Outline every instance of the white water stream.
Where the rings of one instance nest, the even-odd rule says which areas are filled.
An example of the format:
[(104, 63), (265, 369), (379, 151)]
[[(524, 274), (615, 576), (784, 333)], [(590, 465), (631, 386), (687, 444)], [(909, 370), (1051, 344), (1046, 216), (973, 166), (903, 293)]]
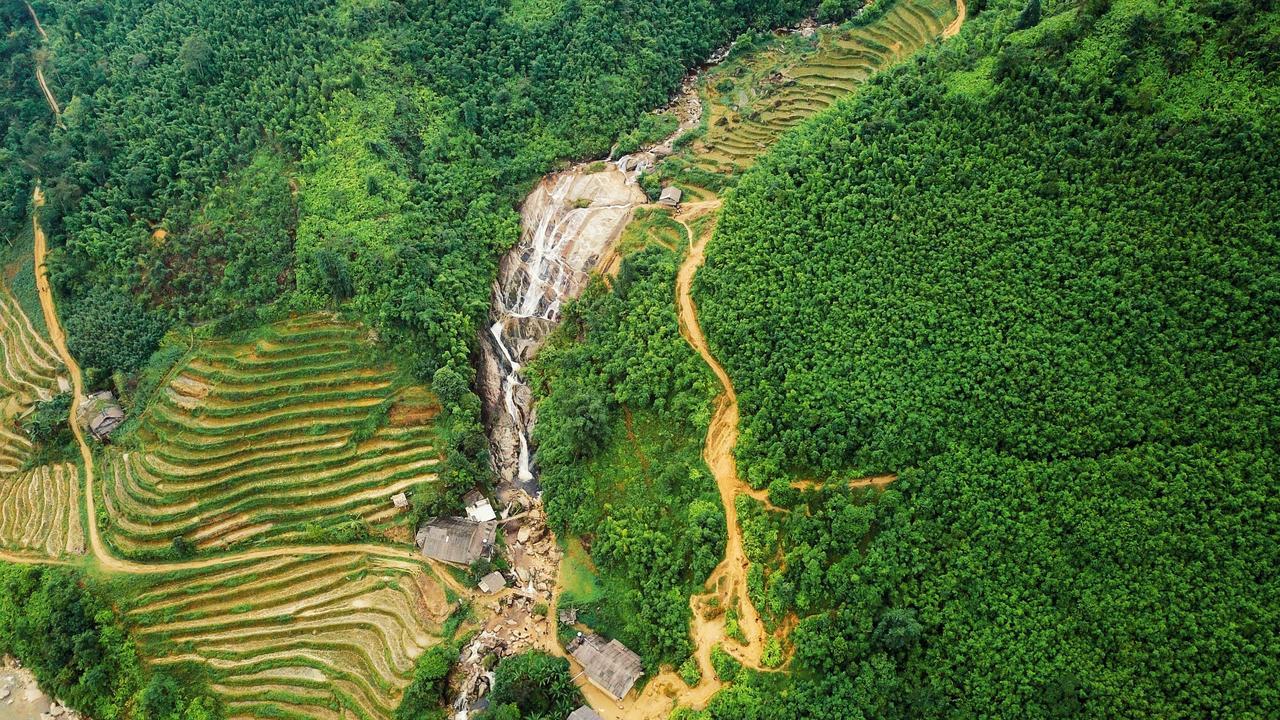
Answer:
[(625, 162), (591, 173), (583, 166), (546, 177), (524, 202), (521, 213), (522, 227), (521, 240), (503, 260), (493, 289), (492, 320), (488, 335), (501, 367), (501, 405), (504, 428), (495, 439), (497, 466), (505, 481), (514, 481), (536, 497), (537, 491), (529, 435), (533, 421), (532, 398), (521, 372), (560, 320), (562, 306), (583, 291), (595, 267), (621, 233), (635, 207), (648, 201), (635, 182), (637, 171), (622, 171)]
[[(601, 259), (607, 255), (629, 221), (634, 208), (649, 201), (635, 180), (673, 150), (675, 138), (700, 124), (702, 108), (695, 86), (696, 74), (690, 74), (669, 109), (680, 121), (676, 132), (653, 148), (603, 164), (603, 170), (589, 171), (601, 163), (586, 164), (546, 176), (524, 201), (521, 208), (521, 235), (519, 243), (502, 259), (492, 295), (491, 322), (486, 338), (480, 384), (484, 391), (494, 464), (502, 484), (514, 484), (536, 498), (540, 493), (530, 439), (535, 416), (531, 394), (522, 372), (560, 320), (562, 307), (581, 293)], [(718, 62), (726, 52), (721, 50), (711, 61)]]

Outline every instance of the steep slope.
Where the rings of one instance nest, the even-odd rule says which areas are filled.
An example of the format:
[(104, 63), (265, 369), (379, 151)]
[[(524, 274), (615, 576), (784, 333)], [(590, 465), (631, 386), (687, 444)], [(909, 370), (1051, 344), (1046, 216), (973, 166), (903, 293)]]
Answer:
[[(409, 387), (393, 366), (374, 362), (362, 346), (368, 339), (360, 328), (313, 315), (256, 330), (254, 339), (205, 343), (173, 372), (149, 404), (136, 433), (141, 450), (108, 452), (101, 471), (102, 502), (108, 518), (107, 538), (123, 553), (148, 555), (168, 550), (176, 537), (198, 548), (220, 548), (243, 542), (322, 541), (353, 521), (379, 529), (406, 517), (391, 506), (390, 497), (399, 492), (430, 491), (441, 458), (430, 419), (439, 405), (426, 389)], [(388, 417), (400, 406), (426, 409), (409, 425)]]
[[(710, 704), (712, 717), (1098, 717), (1268, 717), (1280, 707), (1271, 677), (1280, 667), (1276, 541), (1280, 540), (1276, 406), (1280, 399), (1276, 306), (1280, 298), (1280, 167), (1263, 159), (1280, 154), (1274, 10), (1237, 2), (1204, 7), (1133, 0), (1072, 7), (1041, 17), (1041, 6), (989, 3), (956, 45), (938, 49), (781, 141), (729, 198), (694, 291), (712, 351), (732, 377), (741, 403), (740, 463), (755, 487), (770, 486), (775, 510), (744, 503), (742, 518), (757, 607), (797, 614), (793, 689), (778, 707), (776, 679), (750, 675)], [(777, 483), (792, 478), (844, 479), (873, 472), (897, 472), (898, 480), (882, 492)]]

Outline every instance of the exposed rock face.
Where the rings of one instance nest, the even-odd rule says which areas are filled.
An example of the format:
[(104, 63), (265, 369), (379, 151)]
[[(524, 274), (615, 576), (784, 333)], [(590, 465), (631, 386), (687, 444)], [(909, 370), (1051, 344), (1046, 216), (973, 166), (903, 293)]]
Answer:
[[(635, 207), (649, 201), (635, 179), (674, 152), (677, 136), (700, 125), (703, 108), (695, 86), (700, 69), (687, 75), (680, 90), (664, 110), (673, 113), (679, 121), (676, 133), (640, 152), (613, 160), (603, 171), (588, 173), (586, 164), (545, 177), (521, 206), (521, 240), (502, 260), (492, 296), (490, 326), (483, 334), (476, 387), (484, 403), (484, 420), (489, 432), (493, 461), (500, 480), (499, 495), (504, 498), (517, 488), (536, 498), (539, 494), (529, 444), (530, 431), (535, 421), (531, 395), (521, 373), (559, 321), (561, 306), (582, 292), (592, 272), (622, 232)], [(712, 55), (705, 67), (718, 63), (728, 54), (729, 46)]]
[(531, 394), (520, 373), (560, 320), (562, 306), (583, 291), (592, 271), (623, 230), (634, 208), (648, 199), (635, 182), (635, 173), (622, 170), (623, 162), (599, 172), (587, 173), (583, 167), (546, 177), (525, 200), (521, 210), (522, 240), (503, 258), (494, 287), (490, 326), (485, 339), (478, 383), (484, 400), (495, 464), (503, 483), (515, 483), (532, 495), (537, 495), (529, 448), (529, 431), (534, 421)]

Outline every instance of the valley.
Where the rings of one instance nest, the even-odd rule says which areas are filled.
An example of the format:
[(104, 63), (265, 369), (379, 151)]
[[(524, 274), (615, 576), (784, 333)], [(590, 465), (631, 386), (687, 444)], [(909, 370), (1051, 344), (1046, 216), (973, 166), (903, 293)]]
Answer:
[(761, 720), (990, 717), (1269, 717), (1277, 706), (1276, 594), (1267, 579), (1277, 538), (1275, 304), (1273, 123), (1276, 10), (1241, 5), (945, 0), (593, 3), (534, 0), (186, 5), (34, 0), (7, 6), (0, 121), (0, 228), (7, 234), (0, 311), (0, 654), (22, 662), (54, 704), (103, 720)]

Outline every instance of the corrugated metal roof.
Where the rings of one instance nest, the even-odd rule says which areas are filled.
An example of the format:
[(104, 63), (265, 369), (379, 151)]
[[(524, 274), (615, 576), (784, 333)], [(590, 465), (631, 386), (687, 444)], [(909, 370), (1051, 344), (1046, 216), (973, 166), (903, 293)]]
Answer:
[(604, 720), (601, 716), (589, 707), (584, 705), (573, 711), (565, 720)]
[(463, 518), (437, 518), (427, 523), (417, 536), (423, 555), (445, 562), (462, 565), (470, 565), (480, 558), (487, 548), (492, 545), (496, 532), (496, 522), (479, 523)]
[(583, 638), (581, 642), (572, 652), (573, 657), (580, 662), (591, 681), (618, 699), (625, 697), (635, 683), (644, 673), (640, 657), (615, 639), (607, 641), (600, 635), (593, 634)]

